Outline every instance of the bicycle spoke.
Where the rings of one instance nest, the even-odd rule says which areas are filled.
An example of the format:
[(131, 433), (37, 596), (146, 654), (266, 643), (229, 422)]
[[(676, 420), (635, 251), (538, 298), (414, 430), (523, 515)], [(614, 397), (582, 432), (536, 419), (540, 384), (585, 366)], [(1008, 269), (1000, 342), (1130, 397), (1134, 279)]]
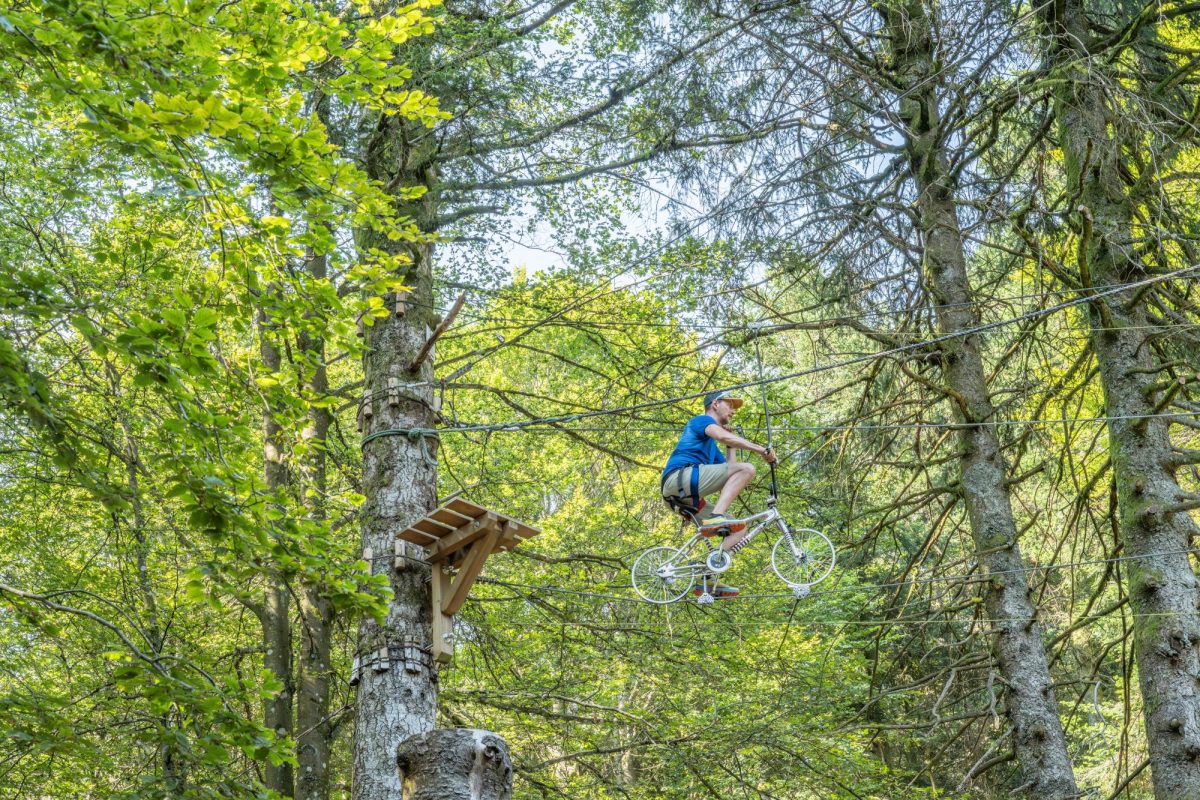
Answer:
[(798, 529), (782, 535), (771, 551), (771, 567), (782, 580), (791, 586), (811, 586), (817, 584), (829, 575), (833, 568), (836, 558), (835, 550), (828, 538), (818, 531), (807, 529)]
[(642, 598), (651, 603), (662, 604), (673, 602), (684, 596), (691, 588), (702, 567), (700, 563), (693, 561), (689, 562), (684, 550), (668, 547), (654, 547), (643, 552), (634, 563), (631, 573), (634, 589)]

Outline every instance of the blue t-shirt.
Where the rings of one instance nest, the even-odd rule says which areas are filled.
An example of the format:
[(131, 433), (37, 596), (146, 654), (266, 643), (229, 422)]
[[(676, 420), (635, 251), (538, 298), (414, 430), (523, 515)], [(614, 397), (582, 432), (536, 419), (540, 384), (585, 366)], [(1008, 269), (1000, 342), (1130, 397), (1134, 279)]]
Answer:
[(691, 418), (685, 427), (680, 440), (664, 468), (662, 475), (663, 480), (670, 472), (683, 467), (699, 465), (724, 464), (726, 460), (719, 447), (717, 441), (706, 435), (705, 430), (708, 425), (717, 424), (716, 420), (707, 414)]

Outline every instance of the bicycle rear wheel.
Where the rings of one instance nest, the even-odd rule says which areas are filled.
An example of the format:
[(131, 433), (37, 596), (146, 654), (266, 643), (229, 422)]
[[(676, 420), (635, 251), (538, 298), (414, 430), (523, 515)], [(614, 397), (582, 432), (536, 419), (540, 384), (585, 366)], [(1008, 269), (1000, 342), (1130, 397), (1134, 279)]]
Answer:
[(776, 575), (791, 587), (812, 586), (822, 581), (831, 573), (836, 561), (836, 551), (831, 541), (821, 532), (811, 529), (796, 529), (784, 533), (775, 544), (771, 553), (771, 566)]
[(690, 590), (702, 568), (699, 563), (688, 563), (686, 551), (676, 548), (660, 546), (645, 550), (635, 561), (631, 570), (632, 583), (636, 592), (647, 602), (658, 604), (666, 604), (679, 600)]

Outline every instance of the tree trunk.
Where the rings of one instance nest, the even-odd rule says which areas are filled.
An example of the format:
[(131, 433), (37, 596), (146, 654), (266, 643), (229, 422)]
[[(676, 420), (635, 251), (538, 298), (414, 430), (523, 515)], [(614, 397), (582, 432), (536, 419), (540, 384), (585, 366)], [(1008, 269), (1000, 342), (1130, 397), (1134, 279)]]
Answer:
[(510, 800), (512, 785), (512, 770), (507, 746), (502, 738), (488, 731), (458, 728), (438, 730), (406, 739), (397, 747), (396, 762), (404, 789), (403, 800)]
[[(1005, 714), (1013, 729), (1014, 747), (1020, 769), (1020, 790), (1037, 798), (1077, 798), (1078, 792), (1061, 722), (1045, 649), (1026, 577), (1006, 481), (1007, 469), (994, 425), (978, 424), (963, 428), (959, 434), (961, 486), (978, 560), (992, 576), (983, 595), (988, 617), (996, 620), (992, 648), (1005, 686)], [(934, 22), (920, 0), (884, 5), (883, 9), (900, 89), (912, 88), (899, 99), (910, 169), (917, 191), (917, 210), (924, 243), (925, 279), (938, 306), (939, 333), (951, 334), (980, 325), (967, 275), (964, 246), (955, 203), (956, 186), (943, 147), (948, 138), (941, 123), (934, 56)], [(976, 336), (952, 338), (941, 345), (942, 373), (957, 420), (964, 423), (983, 423), (995, 420), (984, 367)]]
[[(262, 626), (265, 651), (264, 666), (283, 687), (265, 702), (264, 724), (280, 738), (292, 735), (293, 689), (291, 628), (289, 614), (289, 590), (282, 576), (272, 575), (262, 605), (256, 608)], [(282, 429), (275, 416), (273, 409), (268, 406), (264, 411), (264, 472), (268, 490), (273, 494), (286, 492), (289, 484), (289, 475), (283, 452)], [(291, 763), (274, 764), (268, 761), (265, 767), (265, 783), (268, 788), (289, 798), (293, 792), (293, 772)], [(269, 321), (264, 311), (259, 310), (260, 352), (264, 367), (269, 373), (279, 372), (281, 365), (280, 353), (269, 337)]]
[[(297, 725), (297, 774), (295, 784), (295, 796), (300, 800), (327, 800), (329, 796), (329, 758), (334, 727), (330, 719), (331, 639), (334, 620), (332, 607), (320, 585), (304, 582), (300, 592), (300, 654), (298, 666)], [(326, 407), (314, 407), (311, 412), (311, 423), (304, 436), (311, 446), (305, 462), (305, 480), (311, 519), (318, 524), (325, 524), (327, 517), (325, 497), (327, 491), (325, 445), (331, 421), (331, 413)], [(302, 330), (299, 339), (299, 348), (304, 357), (305, 369), (312, 369), (310, 388), (314, 397), (324, 397), (328, 392), (328, 378), (325, 363), (325, 341)], [(307, 269), (314, 280), (324, 280), (327, 273), (326, 257), (309, 254)]]
[[(397, 800), (402, 792), (394, 761), (397, 744), (411, 736), (433, 730), (436, 722), (437, 677), (431, 657), (430, 565), (411, 559), (399, 570), (393, 569), (391, 557), (397, 533), (436, 507), (436, 438), (382, 432), (434, 427), (431, 356), (413, 372), (408, 368), (434, 325), (430, 246), (402, 245), (413, 259), (404, 278), (412, 297), (404, 317), (389, 313), (366, 327), (364, 407), (361, 414), (363, 438), (363, 493), (367, 498), (361, 510), (361, 545), (372, 552), (372, 572), (387, 574), (393, 594), (383, 625), (364, 618), (359, 627), (356, 653), (358, 685), (354, 738), (353, 800)], [(413, 155), (404, 145), (403, 119), (382, 119), (366, 149), (369, 177), (394, 185), (430, 184), (433, 176), (423, 167), (405, 169)], [(362, 250), (372, 247), (395, 253), (398, 245), (377, 234), (363, 234)], [(432, 202), (428, 200), (405, 210), (420, 224)], [(402, 180), (395, 181), (397, 167), (403, 169)]]
[[(1128, 597), (1135, 616), (1134, 645), (1155, 796), (1159, 800), (1178, 800), (1200, 798), (1200, 693), (1196, 690), (1200, 670), (1200, 616), (1196, 613), (1200, 595), (1187, 550), (1198, 529), (1186, 511), (1170, 511), (1184, 494), (1176, 478), (1167, 419), (1146, 417), (1157, 412), (1161, 394), (1153, 386), (1158, 380), (1146, 303), (1149, 292), (1133, 290), (1101, 297), (1090, 305), (1090, 342), (1096, 354), (1104, 394), (1113, 472), (1117, 490)], [(1119, 61), (1087, 52), (1092, 33), (1082, 0), (1066, 0), (1046, 7), (1049, 56), (1062, 72), (1055, 107), (1069, 190), (1078, 193), (1079, 271), (1083, 288), (1132, 282), (1147, 276), (1134, 243), (1134, 203), (1121, 176), (1125, 144), (1122, 131), (1130, 124), (1110, 102), (1104, 84), (1119, 85), (1119, 77), (1104, 72)]]

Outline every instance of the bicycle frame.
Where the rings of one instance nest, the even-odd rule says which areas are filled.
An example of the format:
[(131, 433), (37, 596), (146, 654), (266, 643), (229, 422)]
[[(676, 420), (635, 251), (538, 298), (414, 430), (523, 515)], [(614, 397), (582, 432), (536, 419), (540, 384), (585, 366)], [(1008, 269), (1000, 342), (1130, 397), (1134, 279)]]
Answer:
[[(730, 552), (731, 556), (744, 548), (765, 529), (774, 523), (779, 527), (781, 535), (787, 535), (791, 533), (791, 528), (772, 502), (767, 510), (754, 514), (741, 520), (749, 527), (753, 525), (747, 535)], [(708, 537), (703, 537), (698, 526), (696, 532), (679, 549), (681, 556), (685, 558), (694, 546), (704, 539), (710, 551), (714, 549)], [(695, 574), (702, 574), (707, 569), (703, 563), (691, 565), (671, 564), (675, 570), (688, 569)], [(793, 541), (791, 545), (794, 552), (796, 547)]]

